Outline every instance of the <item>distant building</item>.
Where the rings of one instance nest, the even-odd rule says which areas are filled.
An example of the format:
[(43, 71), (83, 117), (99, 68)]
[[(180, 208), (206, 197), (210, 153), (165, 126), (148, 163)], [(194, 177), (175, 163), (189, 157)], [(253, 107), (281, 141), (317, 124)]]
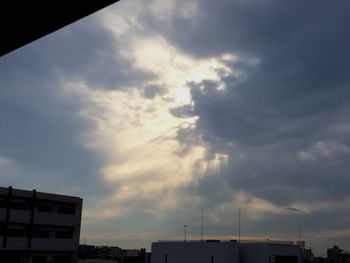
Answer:
[(328, 263), (350, 263), (350, 253), (343, 250), (338, 247), (340, 246), (334, 246), (331, 248), (327, 249), (327, 257)]
[(66, 263), (73, 263), (77, 262), (81, 220), (82, 204), (82, 198), (39, 192), (35, 190), (31, 191), (0, 187), (0, 262), (13, 263), (39, 263), (43, 262)]
[(96, 246), (97, 257), (95, 258), (104, 259), (119, 259), (122, 255), (122, 249), (118, 247), (104, 246), (98, 246), (97, 248)]
[(145, 248), (137, 249), (122, 249), (118, 247), (106, 246), (81, 245), (80, 245), (79, 248), (79, 259), (97, 259), (114, 260), (114, 262), (125, 263), (150, 263), (150, 253), (147, 253)]
[(83, 245), (79, 245), (79, 259), (119, 259), (122, 257), (123, 251), (121, 248), (113, 246), (103, 246)]
[(221, 242), (219, 241), (207, 240), (209, 241), (196, 241), (192, 242), (180, 241), (163, 241), (152, 243), (152, 263), (190, 263), (197, 262), (220, 263), (299, 263), (299, 247), (291, 242), (274, 242), (270, 241), (264, 242), (246, 242), (226, 241)]
[(315, 262), (316, 259), (315, 259), (311, 248), (306, 248), (305, 245), (305, 241), (298, 241), (296, 242), (300, 249), (300, 263), (310, 263)]
[(96, 259), (98, 254), (97, 251), (96, 247), (92, 245), (79, 245), (79, 259)]
[(150, 263), (150, 258), (151, 254), (146, 252), (146, 249), (143, 248), (139, 250), (134, 249), (130, 250), (123, 250), (123, 255), (120, 261), (122, 263)]

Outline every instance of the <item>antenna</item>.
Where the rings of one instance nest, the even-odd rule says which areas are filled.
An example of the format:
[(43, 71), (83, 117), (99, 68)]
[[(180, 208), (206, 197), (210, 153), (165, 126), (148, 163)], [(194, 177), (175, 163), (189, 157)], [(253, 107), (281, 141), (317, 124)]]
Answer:
[(184, 227), (184, 240), (186, 243), (187, 239), (187, 227), (189, 227), (189, 225), (185, 224)]
[(236, 234), (235, 229), (235, 209), (233, 209), (233, 229), (232, 227), (233, 233), (233, 238), (231, 239), (235, 239)]
[(299, 244), (301, 247), (301, 225), (299, 221), (298, 225), (298, 229), (299, 239)]
[(202, 209), (201, 222), (201, 241), (203, 241), (203, 207)]
[(238, 239), (240, 243), (241, 229), (241, 210), (239, 207), (239, 224), (238, 235)]

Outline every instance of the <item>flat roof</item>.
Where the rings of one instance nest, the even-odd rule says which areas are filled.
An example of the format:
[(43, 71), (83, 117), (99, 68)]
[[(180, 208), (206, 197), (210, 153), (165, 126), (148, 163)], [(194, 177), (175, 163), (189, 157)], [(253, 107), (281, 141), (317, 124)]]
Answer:
[(264, 240), (239, 240), (241, 241), (235, 240), (224, 240), (212, 239), (209, 239), (205, 240), (185, 240), (187, 241), (181, 240), (160, 240), (152, 243), (229, 243), (227, 242), (246, 244), (264, 244), (283, 245), (291, 245), (298, 246), (297, 242), (292, 241), (278, 240), (272, 240), (268, 239)]
[[(42, 192), (36, 191), (36, 198), (39, 199), (45, 199), (55, 201), (77, 202), (82, 202), (82, 198), (74, 196), (65, 195), (52, 193)], [(31, 198), (33, 190), (26, 190), (14, 188), (12, 188), (12, 194), (15, 196), (20, 197)], [(4, 195), (8, 195), (9, 187), (0, 187), (0, 194)]]

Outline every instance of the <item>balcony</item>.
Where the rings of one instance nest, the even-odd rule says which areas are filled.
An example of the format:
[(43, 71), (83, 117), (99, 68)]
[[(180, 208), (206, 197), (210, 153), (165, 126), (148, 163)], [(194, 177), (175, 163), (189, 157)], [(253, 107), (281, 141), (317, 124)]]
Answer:
[(34, 224), (56, 225), (67, 226), (75, 226), (79, 225), (80, 221), (79, 222), (79, 217), (75, 215), (71, 215), (55, 213), (37, 212), (36, 211), (34, 218)]
[[(41, 250), (64, 251), (72, 251), (76, 249), (77, 243), (72, 239), (59, 239), (39, 238), (32, 238), (31, 246), (31, 250)], [(7, 244), (5, 250), (28, 250), (28, 237), (7, 237)], [(0, 237), (0, 251), (3, 250), (2, 245), (3, 241), (3, 237)]]
[(76, 245), (73, 239), (59, 239), (39, 238), (33, 238), (32, 241), (32, 245), (31, 249), (36, 250), (50, 250), (61, 251), (65, 250), (66, 251), (68, 250), (73, 251), (76, 247)]
[(10, 212), (9, 222), (20, 223), (29, 223), (30, 221), (31, 215), (31, 211), (25, 210), (19, 210), (11, 209)]
[(23, 249), (27, 249), (28, 245), (28, 238), (26, 237), (7, 237), (7, 242), (6, 249), (11, 250)]

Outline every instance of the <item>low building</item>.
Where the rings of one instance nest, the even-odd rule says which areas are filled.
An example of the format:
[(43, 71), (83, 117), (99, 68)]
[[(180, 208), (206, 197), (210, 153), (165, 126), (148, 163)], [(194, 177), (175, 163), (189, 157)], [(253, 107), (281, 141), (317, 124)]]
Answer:
[(123, 249), (118, 247), (112, 246), (103, 246), (83, 245), (79, 245), (79, 259), (84, 260), (91, 259), (114, 260), (110, 262), (129, 263), (150, 263), (150, 253), (146, 252), (146, 248), (136, 249)]
[(79, 259), (96, 259), (98, 254), (97, 251), (96, 247), (92, 245), (79, 245)]
[(104, 259), (118, 259), (122, 256), (122, 252), (123, 250), (121, 248), (112, 246), (99, 246), (97, 247), (96, 248), (97, 254), (97, 258)]
[(38, 192), (35, 190), (30, 191), (15, 189), (11, 187), (6, 188), (0, 187), (0, 262), (13, 263), (39, 263), (43, 262), (66, 263), (73, 263), (77, 262), (81, 220), (82, 204), (82, 199), (78, 197), (67, 196), (48, 193)]
[(291, 242), (275, 242), (271, 241), (259, 242), (237, 242), (233, 240), (231, 241), (217, 241), (209, 240), (207, 241), (160, 241), (152, 244), (151, 261), (153, 263), (192, 263), (196, 262), (219, 263), (299, 263), (299, 247)]

